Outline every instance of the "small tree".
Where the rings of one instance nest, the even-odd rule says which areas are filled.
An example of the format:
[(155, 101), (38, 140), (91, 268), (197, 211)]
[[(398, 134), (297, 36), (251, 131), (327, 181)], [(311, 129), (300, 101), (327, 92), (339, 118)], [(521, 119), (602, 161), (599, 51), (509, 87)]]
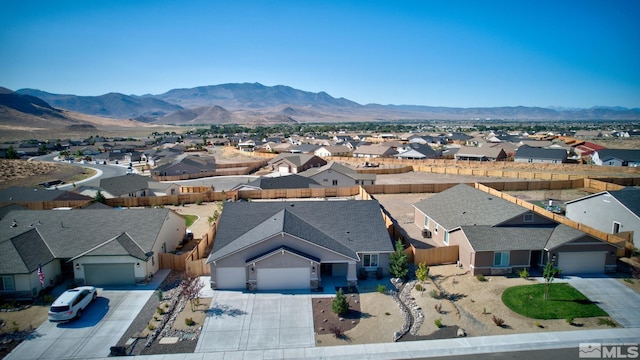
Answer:
[(554, 267), (551, 260), (549, 260), (546, 264), (543, 272), (543, 276), (545, 280), (544, 296), (544, 300), (549, 300), (551, 283), (552, 283), (555, 277), (559, 272), (558, 268)]
[(181, 282), (179, 286), (181, 292), (190, 303), (191, 307), (191, 311), (195, 311), (195, 306), (199, 304), (200, 292), (204, 285), (199, 281), (199, 277), (195, 276), (191, 274), (187, 273), (185, 277)]
[(106, 199), (100, 190), (98, 190), (95, 195), (93, 199), (94, 202), (103, 203), (103, 205), (106, 201)]
[(408, 256), (405, 252), (401, 241), (399, 239), (395, 245), (395, 252), (391, 254), (390, 259), (389, 271), (393, 276), (397, 278), (406, 279), (408, 274)]
[(332, 311), (336, 314), (340, 316), (346, 314), (349, 310), (349, 304), (347, 299), (342, 290), (343, 289), (339, 289), (336, 293), (336, 295), (332, 302)]
[(420, 263), (418, 267), (415, 271), (415, 275), (418, 280), (420, 281), (421, 287), (421, 296), (422, 296), (424, 292), (424, 288), (423, 284), (426, 280), (428, 276), (429, 271), (429, 267), (424, 263)]
[(6, 158), (9, 159), (19, 159), (19, 156), (17, 152), (13, 147), (14, 146), (9, 146), (9, 147), (6, 151)]

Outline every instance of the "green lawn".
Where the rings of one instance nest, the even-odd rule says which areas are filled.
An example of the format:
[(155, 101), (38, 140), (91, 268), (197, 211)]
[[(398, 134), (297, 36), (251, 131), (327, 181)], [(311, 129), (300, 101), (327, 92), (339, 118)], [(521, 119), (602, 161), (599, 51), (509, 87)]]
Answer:
[(187, 228), (191, 226), (199, 217), (195, 215), (181, 215), (185, 220)]
[(517, 313), (530, 318), (539, 319), (558, 319), (577, 318), (601, 316), (607, 316), (609, 315), (592, 302), (576, 289), (565, 283), (559, 283), (555, 284), (551, 284), (549, 300), (544, 300), (544, 284), (539, 284), (519, 286), (512, 287), (505, 290), (502, 295), (502, 300), (505, 305), (512, 310)]

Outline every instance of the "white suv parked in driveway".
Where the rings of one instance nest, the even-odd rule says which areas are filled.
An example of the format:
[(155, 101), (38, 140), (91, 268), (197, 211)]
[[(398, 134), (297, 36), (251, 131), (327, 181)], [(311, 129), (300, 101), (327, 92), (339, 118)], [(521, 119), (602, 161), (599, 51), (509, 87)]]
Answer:
[(68, 290), (59, 296), (52, 304), (48, 313), (48, 318), (50, 322), (63, 322), (71, 320), (75, 318), (80, 318), (84, 309), (97, 297), (97, 292), (94, 286), (84, 286)]

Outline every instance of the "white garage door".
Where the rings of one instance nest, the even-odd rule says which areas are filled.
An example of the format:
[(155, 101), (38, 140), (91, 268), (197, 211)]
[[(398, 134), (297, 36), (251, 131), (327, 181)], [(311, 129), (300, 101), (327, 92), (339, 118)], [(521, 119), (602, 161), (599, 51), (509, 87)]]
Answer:
[(279, 172), (282, 174), (288, 174), (289, 172), (289, 166), (285, 165), (280, 165), (279, 168)]
[(135, 278), (134, 263), (120, 263), (110, 264), (104, 263), (106, 264), (84, 264), (83, 266), (85, 278), (85, 284), (95, 286), (107, 286), (130, 285), (135, 285)]
[(258, 269), (257, 280), (257, 286), (258, 290), (282, 290), (305, 289), (310, 289), (310, 270), (307, 266), (302, 268), (276, 268)]
[(564, 275), (574, 274), (603, 273), (605, 269), (605, 260), (606, 252), (562, 252), (558, 254), (559, 260), (558, 267)]
[(219, 267), (215, 269), (216, 275), (216, 284), (218, 289), (246, 289), (246, 267)]

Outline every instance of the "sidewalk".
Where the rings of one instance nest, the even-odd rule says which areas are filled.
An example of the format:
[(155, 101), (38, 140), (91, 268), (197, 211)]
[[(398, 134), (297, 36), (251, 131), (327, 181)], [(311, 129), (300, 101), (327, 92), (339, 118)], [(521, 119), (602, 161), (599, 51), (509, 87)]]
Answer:
[(141, 359), (164, 360), (210, 359), (323, 359), (344, 358), (348, 356), (360, 359), (406, 359), (439, 357), (455, 355), (481, 354), (505, 352), (538, 350), (562, 348), (575, 348), (577, 357), (579, 343), (640, 343), (640, 328), (618, 328), (616, 329), (607, 329), (575, 331), (521, 334), (423, 341), (326, 347), (317, 347), (244, 351), (213, 352), (194, 354), (169, 354), (146, 356), (137, 356)]

